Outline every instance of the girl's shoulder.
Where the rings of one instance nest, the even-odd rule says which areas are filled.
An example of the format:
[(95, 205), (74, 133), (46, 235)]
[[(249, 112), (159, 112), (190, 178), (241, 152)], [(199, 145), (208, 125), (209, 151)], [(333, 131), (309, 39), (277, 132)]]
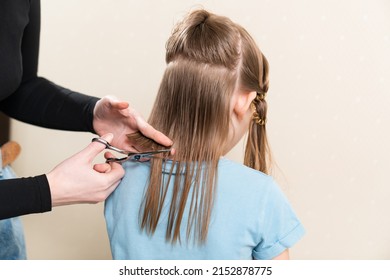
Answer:
[(218, 180), (220, 184), (234, 186), (239, 186), (242, 191), (261, 193), (269, 192), (279, 188), (273, 177), (262, 172), (251, 168), (244, 165), (240, 163), (235, 162), (226, 158), (221, 158), (219, 163), (218, 172)]
[(272, 176), (266, 174), (262, 172), (249, 167), (241, 163), (236, 162), (231, 160), (224, 157), (222, 157), (219, 162), (219, 167), (218, 171), (226, 173), (227, 172), (233, 176), (247, 176), (258, 180), (267, 181), (271, 181), (273, 180)]

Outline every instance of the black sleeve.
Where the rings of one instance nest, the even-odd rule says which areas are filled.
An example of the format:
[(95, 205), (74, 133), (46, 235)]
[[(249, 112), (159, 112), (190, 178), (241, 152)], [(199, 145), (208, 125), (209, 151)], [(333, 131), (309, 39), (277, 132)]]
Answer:
[(23, 82), (16, 92), (4, 100), (0, 104), (0, 110), (9, 116), (18, 120), (43, 127), (56, 129), (78, 131), (85, 131), (94, 132), (93, 127), (93, 110), (98, 98), (80, 94), (58, 86), (43, 78), (37, 77)]
[(40, 24), (40, 0), (31, 0), (28, 15), (28, 23), (23, 32), (21, 44), (21, 52), (23, 71), (21, 84), (16, 90), (5, 99), (0, 102), (0, 110), (15, 119), (32, 124), (44, 127), (57, 129), (79, 131), (88, 131), (93, 132), (93, 110), (98, 98), (77, 93), (59, 86), (43, 78), (37, 76), (39, 46)]
[(10, 218), (26, 214), (46, 212), (51, 210), (51, 197), (49, 185), (45, 175), (40, 175), (40, 176), (25, 178), (1, 180), (0, 183), (0, 219)]

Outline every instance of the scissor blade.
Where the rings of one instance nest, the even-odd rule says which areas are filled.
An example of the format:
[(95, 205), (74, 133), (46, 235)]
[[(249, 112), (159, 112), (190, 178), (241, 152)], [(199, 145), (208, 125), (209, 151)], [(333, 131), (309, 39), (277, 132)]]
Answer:
[(155, 158), (157, 154), (166, 153), (171, 151), (170, 149), (166, 149), (164, 150), (160, 150), (143, 152), (139, 153), (129, 153), (127, 157), (119, 158), (109, 158), (105, 161), (110, 162), (116, 162), (121, 163), (127, 161), (139, 161), (142, 159), (148, 159)]
[(147, 151), (148, 152), (135, 153), (129, 154), (128, 159), (129, 160), (139, 161), (141, 159), (145, 158), (149, 158), (149, 159), (154, 157), (154, 155), (164, 153), (170, 152), (170, 149), (165, 149), (165, 150)]

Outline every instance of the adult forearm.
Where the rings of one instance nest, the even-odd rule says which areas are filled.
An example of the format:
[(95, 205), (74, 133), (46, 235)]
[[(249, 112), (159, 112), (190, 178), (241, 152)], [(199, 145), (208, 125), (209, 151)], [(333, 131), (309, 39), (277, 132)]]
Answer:
[(45, 175), (41, 175), (39, 176), (26, 178), (2, 180), (0, 182), (0, 219), (3, 219), (28, 214), (46, 212), (51, 210), (51, 197), (49, 185)]
[(43, 78), (37, 77), (24, 82), (20, 86), (17, 91), (7, 98), (0, 102), (0, 110), (11, 117), (24, 122), (48, 128), (76, 131), (88, 131), (93, 132), (93, 110), (98, 98), (81, 94), (61, 87)]

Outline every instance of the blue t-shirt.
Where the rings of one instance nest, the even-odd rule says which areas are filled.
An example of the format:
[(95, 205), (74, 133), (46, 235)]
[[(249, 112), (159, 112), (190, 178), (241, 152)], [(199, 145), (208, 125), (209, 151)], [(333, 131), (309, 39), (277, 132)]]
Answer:
[[(181, 226), (181, 243), (172, 244), (165, 240), (170, 200), (172, 194), (173, 180), (169, 186), (164, 205), (156, 231), (153, 235), (149, 235), (140, 228), (140, 209), (149, 180), (150, 167), (149, 163), (127, 162), (122, 165), (126, 171), (125, 175), (120, 184), (110, 197), (106, 200), (105, 209), (105, 216), (112, 254), (114, 259), (219, 259), (272, 259), (297, 242), (304, 235), (304, 230), (286, 198), (274, 181), (271, 176), (221, 157), (218, 166), (218, 174), (215, 200), (211, 216), (206, 243), (200, 246), (186, 240), (186, 235), (188, 212), (184, 215)], [(165, 167), (168, 172), (171, 168), (169, 160)], [(189, 207), (190, 201), (188, 198), (186, 211)]]

